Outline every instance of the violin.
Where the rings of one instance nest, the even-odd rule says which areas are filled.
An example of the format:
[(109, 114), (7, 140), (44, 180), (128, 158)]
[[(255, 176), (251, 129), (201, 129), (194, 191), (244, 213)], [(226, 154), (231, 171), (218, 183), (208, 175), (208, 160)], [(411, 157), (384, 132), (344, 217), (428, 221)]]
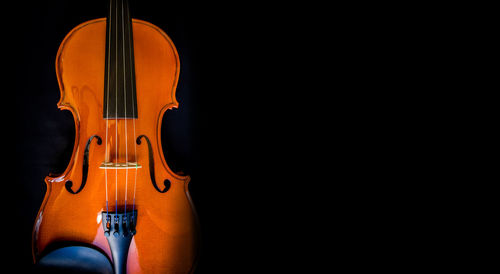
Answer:
[[(56, 73), (60, 91), (59, 109), (71, 111), (75, 126), (75, 141), (71, 158), (65, 171), (59, 175), (50, 175), (45, 178), (47, 190), (35, 222), (33, 232), (33, 257), (35, 263), (41, 263), (47, 258), (76, 246), (94, 257), (106, 258), (115, 273), (193, 273), (197, 259), (199, 236), (196, 212), (188, 190), (190, 177), (173, 172), (167, 165), (161, 143), (161, 124), (164, 113), (168, 110), (179, 106), (175, 95), (180, 69), (179, 56), (174, 44), (164, 31), (149, 22), (131, 18), (127, 0), (110, 0), (107, 17), (83, 22), (68, 33), (60, 45), (56, 58)], [(78, 262), (79, 251), (70, 259)]]

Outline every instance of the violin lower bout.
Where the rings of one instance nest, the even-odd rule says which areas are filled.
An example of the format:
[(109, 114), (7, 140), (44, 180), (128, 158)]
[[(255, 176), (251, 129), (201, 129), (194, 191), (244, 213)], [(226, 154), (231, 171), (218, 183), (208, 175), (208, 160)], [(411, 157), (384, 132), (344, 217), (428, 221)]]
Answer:
[[(187, 189), (189, 181), (174, 181), (166, 193), (159, 193), (149, 184), (137, 184), (136, 194), (139, 198), (134, 206), (137, 213), (136, 233), (132, 238), (127, 257), (127, 273), (189, 273), (193, 271), (196, 260), (198, 236), (196, 218)], [(47, 192), (43, 207), (38, 215), (34, 231), (34, 253), (35, 261), (52, 250), (63, 246), (78, 245), (90, 246), (107, 255), (111, 263), (113, 257), (107, 240), (104, 233), (102, 213), (106, 211), (106, 205), (98, 197), (105, 193), (103, 187), (95, 186), (100, 182), (104, 182), (102, 175), (89, 178), (88, 184), (79, 194), (72, 194), (67, 191), (64, 179), (58, 182), (47, 180)], [(138, 171), (138, 176), (147, 177), (147, 173)], [(108, 208), (114, 212), (116, 204), (112, 203)], [(118, 207), (120, 212), (125, 209), (122, 204)], [(107, 190), (114, 193), (115, 189), (111, 187)], [(118, 193), (124, 193), (122, 188)]]

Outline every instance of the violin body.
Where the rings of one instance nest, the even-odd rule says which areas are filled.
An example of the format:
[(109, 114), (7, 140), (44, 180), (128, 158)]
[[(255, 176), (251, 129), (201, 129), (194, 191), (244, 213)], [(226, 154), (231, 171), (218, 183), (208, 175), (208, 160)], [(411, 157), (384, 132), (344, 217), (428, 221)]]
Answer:
[[(33, 232), (33, 254), (35, 263), (45, 254), (58, 247), (77, 244), (94, 248), (106, 255), (115, 264), (116, 258), (110, 246), (114, 238), (108, 234), (124, 233), (129, 239), (124, 268), (115, 273), (193, 273), (197, 254), (198, 233), (196, 213), (188, 191), (189, 176), (176, 174), (167, 166), (161, 144), (161, 121), (166, 110), (178, 107), (175, 94), (179, 73), (179, 57), (171, 40), (163, 31), (148, 22), (132, 19), (136, 94), (136, 119), (127, 119), (118, 117), (105, 119), (105, 89), (107, 34), (106, 17), (85, 22), (74, 28), (61, 43), (56, 60), (56, 71), (61, 97), (57, 105), (60, 109), (72, 111), (76, 133), (72, 157), (66, 170), (58, 176), (50, 175), (45, 178), (47, 191), (36, 220)], [(107, 220), (108, 215), (128, 212), (119, 223)]]

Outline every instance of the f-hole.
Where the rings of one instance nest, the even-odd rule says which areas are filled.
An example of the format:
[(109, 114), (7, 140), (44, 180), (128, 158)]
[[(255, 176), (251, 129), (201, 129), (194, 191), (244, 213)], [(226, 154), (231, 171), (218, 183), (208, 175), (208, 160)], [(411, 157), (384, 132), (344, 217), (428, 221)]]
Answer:
[(141, 135), (137, 138), (136, 142), (139, 146), (141, 143), (141, 138), (145, 138), (147, 142), (149, 154), (149, 166), (151, 181), (154, 187), (158, 192), (163, 193), (167, 192), (170, 188), (171, 184), (170, 180), (166, 179), (164, 181), (164, 188), (165, 189), (161, 190), (156, 183), (155, 176), (154, 163), (154, 159), (153, 155), (152, 148), (149, 138), (145, 135)]
[(89, 138), (85, 147), (84, 154), (82, 170), (82, 181), (80, 187), (76, 192), (72, 190), (73, 182), (70, 180), (68, 180), (65, 185), (67, 191), (72, 194), (77, 194), (82, 191), (86, 183), (88, 172), (89, 147), (93, 139), (96, 138), (97, 140), (97, 144), (100, 145), (102, 144), (102, 140), (98, 135), (94, 135)]

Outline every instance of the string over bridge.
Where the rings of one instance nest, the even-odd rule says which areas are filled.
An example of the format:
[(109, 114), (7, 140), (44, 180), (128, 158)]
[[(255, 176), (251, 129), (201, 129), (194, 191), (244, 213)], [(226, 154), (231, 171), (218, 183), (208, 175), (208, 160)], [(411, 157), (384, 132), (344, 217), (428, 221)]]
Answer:
[(136, 163), (138, 162), (129, 162), (121, 163), (107, 162), (103, 162), (100, 166), (99, 168), (102, 169), (131, 169), (142, 168), (142, 166), (138, 164)]

